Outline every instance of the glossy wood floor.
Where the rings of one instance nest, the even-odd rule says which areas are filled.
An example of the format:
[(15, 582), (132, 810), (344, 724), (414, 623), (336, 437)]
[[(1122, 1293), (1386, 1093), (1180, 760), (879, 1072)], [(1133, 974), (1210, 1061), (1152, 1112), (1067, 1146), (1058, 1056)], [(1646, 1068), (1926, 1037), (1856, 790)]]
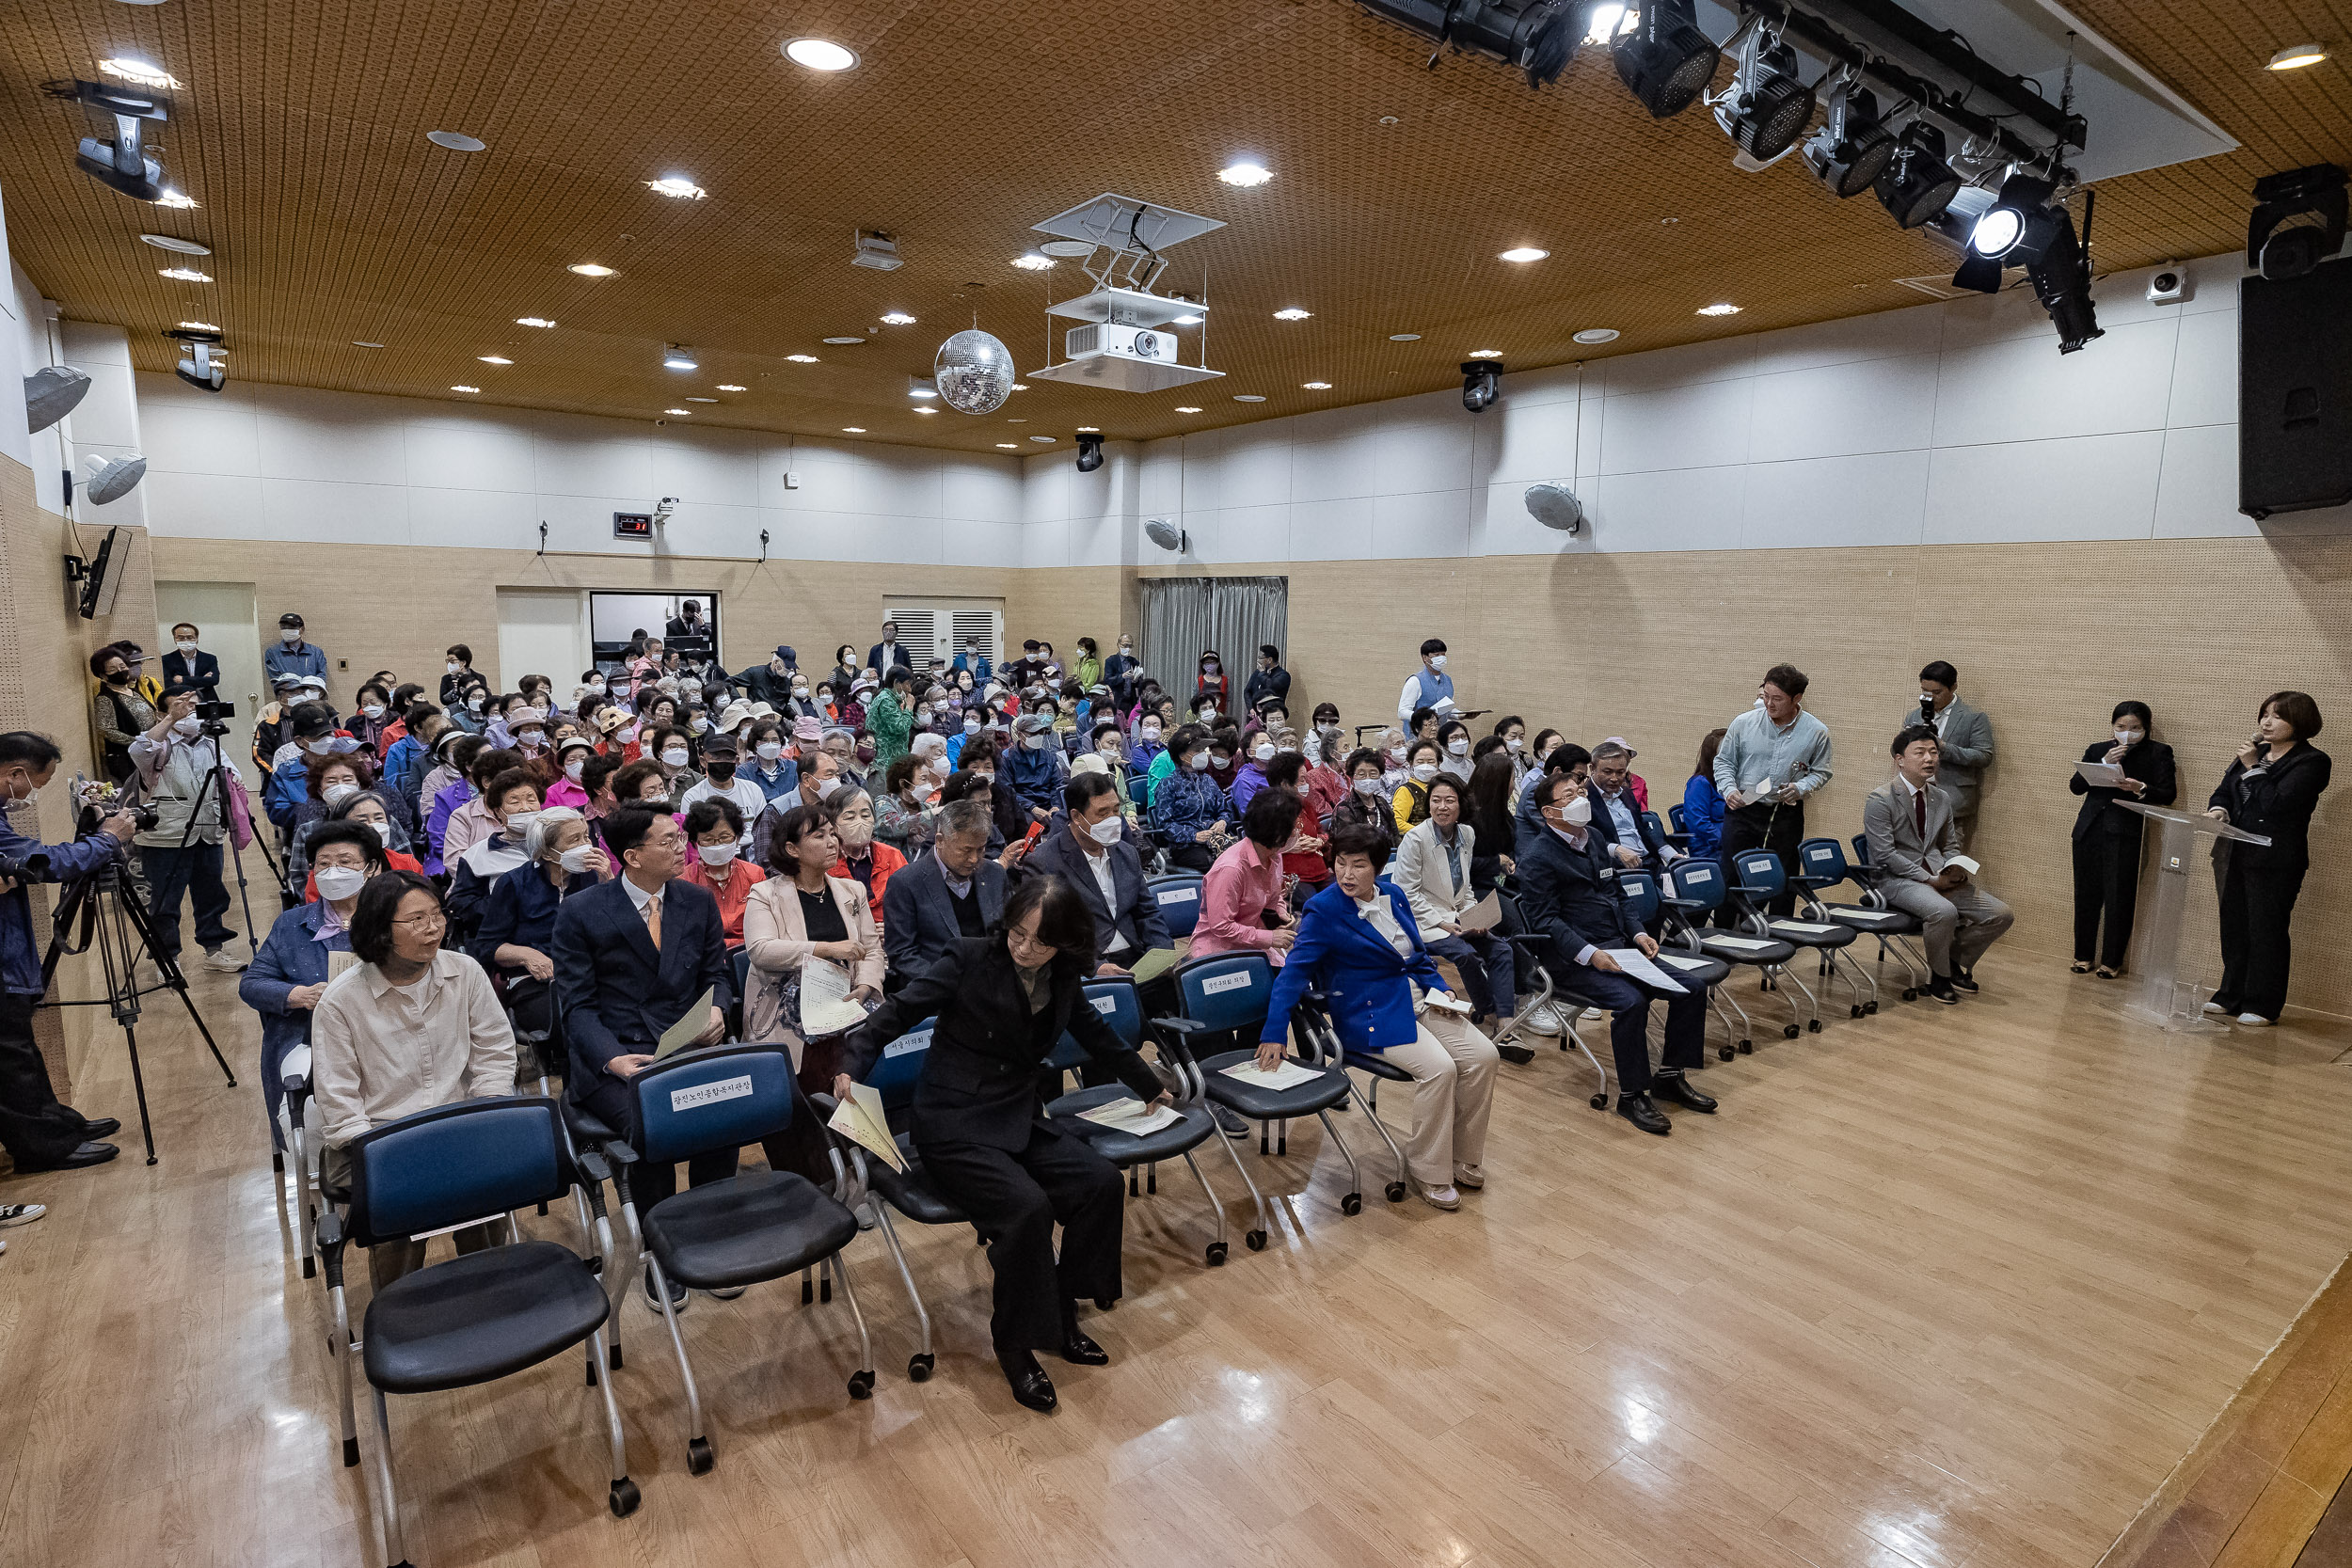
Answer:
[[(624, 1316), (630, 1362), (618, 1383), (644, 1505), (626, 1522), (607, 1514), (599, 1404), (571, 1356), (493, 1387), (394, 1404), (409, 1554), (419, 1565), (800, 1565), (1266, 1564), (1268, 1568), (2085, 1568), (2096, 1562), (2352, 1245), (2343, 1179), (2352, 1144), (2351, 1031), (2309, 1023), (2207, 1039), (2167, 1037), (2120, 1021), (2121, 990), (2025, 956), (1987, 963), (1985, 995), (1956, 1009), (1904, 1004), (1705, 1072), (1724, 1111), (1654, 1140), (1588, 1108), (1589, 1075), (1556, 1052), (1502, 1073), (1484, 1191), (1453, 1215), (1378, 1197), (1384, 1155), (1358, 1115), (1339, 1118), (1367, 1164), (1367, 1212), (1342, 1218), (1343, 1166), (1311, 1127), (1260, 1179), (1283, 1200), (1271, 1249), (1244, 1252), (1238, 1181), (1209, 1150), (1235, 1223), (1232, 1263), (1205, 1269), (1206, 1214), (1181, 1170), (1130, 1208), (1128, 1300), (1089, 1324), (1118, 1359), (1102, 1370), (1053, 1367), (1064, 1408), (1049, 1418), (1015, 1407), (985, 1350), (986, 1268), (967, 1231), (906, 1231), (939, 1326), (939, 1375), (908, 1382), (914, 1323), (876, 1236), (855, 1243), (850, 1263), (874, 1331), (881, 1385), (871, 1403), (845, 1397), (854, 1341), (842, 1304), (803, 1307), (789, 1285), (686, 1313), (719, 1453), (715, 1474), (687, 1474), (676, 1373), (636, 1291)], [(125, 1158), (97, 1172), (0, 1181), (0, 1199), (53, 1205), (0, 1259), (0, 1560), (11, 1564), (358, 1564), (382, 1560), (362, 1470), (341, 1467), (315, 1290), (292, 1265), (251, 1084), (226, 1090), (187, 1027), (155, 1014), (142, 1035), (165, 1163)], [(196, 981), (204, 1010), (248, 1080), (259, 1037), (226, 975)], [(108, 1049), (78, 1097), (86, 1113), (135, 1115), (119, 1051)]]

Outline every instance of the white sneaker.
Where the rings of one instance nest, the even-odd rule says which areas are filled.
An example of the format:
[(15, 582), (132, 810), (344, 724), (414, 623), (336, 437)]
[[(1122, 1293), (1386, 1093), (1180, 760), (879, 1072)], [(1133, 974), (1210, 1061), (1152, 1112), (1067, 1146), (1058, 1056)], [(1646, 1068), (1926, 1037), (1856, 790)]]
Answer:
[(1484, 1183), (1482, 1168), (1474, 1164), (1458, 1164), (1454, 1165), (1454, 1180), (1456, 1186), (1471, 1190), (1483, 1190)]
[(2216, 1014), (2223, 1014), (2228, 1010), (2216, 1002), (2209, 1000), (2202, 1006), (2202, 1012)]
[(201, 960), (204, 966), (215, 971), (226, 973), (236, 973), (247, 968), (247, 960), (235, 955), (229, 945), (225, 944), (218, 948), (208, 950)]
[(717, 1288), (710, 1289), (707, 1293), (714, 1299), (729, 1301), (741, 1297), (747, 1290), (746, 1286)]
[(2251, 1027), (2262, 1027), (2272, 1026), (2275, 1021), (2250, 1012), (2237, 1014), (2235, 1022), (2240, 1025)]
[(1587, 1006), (1580, 1016), (1580, 1020), (1585, 1022), (1599, 1022), (1607, 1016), (1601, 1008), (1595, 1006)]
[(1441, 1210), (1450, 1212), (1458, 1208), (1459, 1195), (1453, 1185), (1437, 1186), (1425, 1183), (1418, 1183), (1421, 1196), (1425, 1201)]
[(1562, 1031), (1562, 1022), (1556, 1007), (1551, 1002), (1545, 1002), (1530, 1012), (1519, 1026), (1521, 1030), (1541, 1036), (1557, 1037)]
[(46, 1212), (45, 1205), (38, 1204), (11, 1204), (0, 1206), (0, 1228), (32, 1223), (41, 1218)]

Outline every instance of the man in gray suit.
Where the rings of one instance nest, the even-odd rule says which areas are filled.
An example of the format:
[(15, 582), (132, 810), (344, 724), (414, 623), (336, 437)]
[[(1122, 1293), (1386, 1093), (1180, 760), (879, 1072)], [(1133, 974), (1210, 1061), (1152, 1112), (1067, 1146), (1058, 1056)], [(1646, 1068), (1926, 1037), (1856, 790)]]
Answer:
[(1899, 732), (1891, 743), (1897, 775), (1865, 798), (1864, 817), (1871, 864), (1885, 873), (1879, 886), (1891, 906), (1919, 918), (1932, 978), (1926, 994), (1947, 1005), (1957, 1004), (1960, 992), (1979, 990), (1972, 973), (1975, 962), (2014, 922), (2011, 909), (1973, 883), (1966, 868), (1950, 863), (1962, 853), (1962, 839), (1953, 814), (1953, 798), (1937, 784), (1941, 748), (1933, 729), (1915, 723)]
[(985, 800), (966, 800), (950, 803), (942, 812), (932, 853), (903, 867), (890, 878), (882, 901), (883, 942), (888, 969), (885, 985), (892, 991), (940, 958), (956, 939), (982, 935), (994, 927), (1002, 913), (1007, 888), (1007, 870), (984, 853), (992, 827), (990, 804)]
[(1963, 845), (1972, 832), (1979, 798), (1982, 771), (1993, 760), (1994, 745), (1990, 717), (1957, 695), (1958, 673), (1951, 663), (1938, 659), (1926, 665), (1919, 673), (1920, 702), (1899, 721), (1899, 728), (1921, 724), (1933, 730), (1940, 746), (1940, 767), (1936, 778), (1939, 788), (1951, 797)]

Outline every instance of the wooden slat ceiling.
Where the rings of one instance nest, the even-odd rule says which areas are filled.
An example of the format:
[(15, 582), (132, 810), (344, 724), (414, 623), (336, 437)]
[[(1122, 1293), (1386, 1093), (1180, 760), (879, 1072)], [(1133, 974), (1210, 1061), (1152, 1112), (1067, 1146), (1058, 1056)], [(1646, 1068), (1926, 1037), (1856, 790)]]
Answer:
[[(491, 403), (644, 419), (687, 405), (695, 422), (973, 449), (1093, 423), (1114, 438), (1147, 437), (1453, 386), (1468, 350), (1500, 348), (1510, 366), (1550, 364), (1916, 304), (1893, 278), (1949, 268), (1949, 252), (1896, 228), (1870, 198), (1834, 202), (1791, 160), (1759, 176), (1732, 171), (1726, 143), (1701, 111), (1656, 123), (1622, 90), (1597, 49), (1542, 94), (1492, 62), (1450, 57), (1429, 71), (1418, 41), (1340, 1), (822, 0), (797, 8), (727, 0), (0, 0), (0, 182), (16, 255), (68, 316), (126, 325), (142, 369), (167, 370), (175, 350), (156, 333), (183, 318), (220, 323), (238, 378), (444, 399), (462, 382)], [(2072, 0), (2073, 9), (2243, 142), (2237, 152), (2102, 183), (2094, 241), (2103, 271), (2233, 248), (2260, 173), (2319, 160), (2352, 163), (2352, 14), (2344, 0)], [(1041, 277), (1011, 268), (1033, 222), (1108, 189), (1224, 218), (1230, 227), (1181, 248), (1165, 288), (1208, 287), (1216, 384), (1148, 397), (1034, 383), (993, 418), (913, 414), (904, 389), (947, 333), (977, 317), (1031, 370), (1045, 361), (1044, 300), (1084, 286), (1071, 262)], [(174, 182), (202, 206), (174, 213), (117, 197), (72, 168), (81, 112), (39, 91), (123, 52), (144, 55), (184, 83), (160, 141)], [(779, 43), (801, 34), (840, 40), (862, 53), (860, 70), (824, 77), (786, 61)], [(167, 281), (141, 230), (211, 245), (209, 286)], [(894, 231), (909, 260), (894, 276), (848, 264), (857, 227)], [(2339, 52), (2321, 67), (2281, 75), (2261, 69), (2274, 48), (2314, 38)], [(1220, 184), (1215, 170), (1250, 154), (1278, 173), (1255, 191)], [(707, 201), (666, 199), (644, 182), (679, 170), (710, 191)], [(452, 153), (424, 140), (434, 128), (481, 136), (486, 152)], [(660, 369), (669, 341), (699, 350), (698, 372)], [(1578, 349), (1570, 334), (1596, 325), (1623, 333), (1607, 350)], [(1521, 243), (1553, 253), (1527, 268), (1494, 259)], [(602, 282), (567, 273), (580, 261), (620, 269)], [(1718, 299), (1745, 308), (1727, 320), (1693, 314)]]

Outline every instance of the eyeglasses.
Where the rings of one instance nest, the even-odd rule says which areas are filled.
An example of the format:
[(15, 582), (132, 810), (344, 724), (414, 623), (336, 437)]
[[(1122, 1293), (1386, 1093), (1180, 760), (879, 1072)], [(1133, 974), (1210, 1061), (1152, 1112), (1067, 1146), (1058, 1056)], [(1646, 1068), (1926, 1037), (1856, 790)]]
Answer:
[(421, 931), (446, 925), (446, 916), (440, 911), (437, 911), (421, 916), (397, 918), (391, 924), (417, 931)]

